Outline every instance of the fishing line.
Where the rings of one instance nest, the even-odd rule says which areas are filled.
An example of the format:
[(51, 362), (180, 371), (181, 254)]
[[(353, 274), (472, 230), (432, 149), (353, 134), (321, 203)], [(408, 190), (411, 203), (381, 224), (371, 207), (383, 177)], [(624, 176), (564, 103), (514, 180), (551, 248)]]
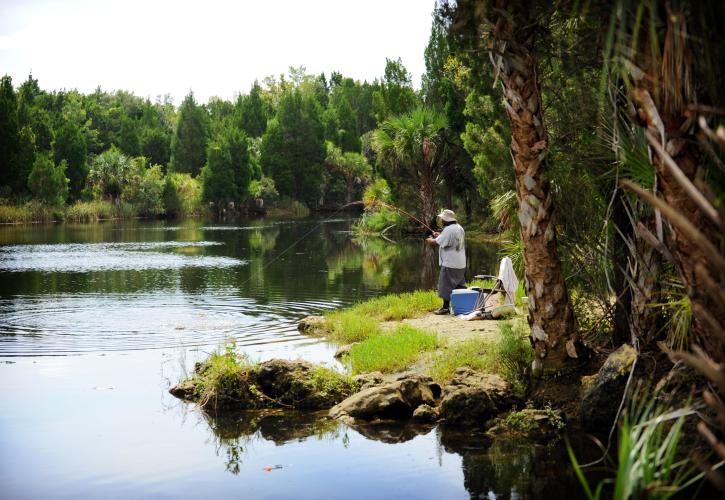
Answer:
[[(322, 220), (315, 226), (273, 258), (260, 269), (257, 272), (261, 272), (278, 260), (289, 251), (328, 221), (330, 218)], [(331, 218), (341, 211), (352, 205), (363, 203), (361, 202), (353, 202), (342, 206), (332, 213)], [(239, 285), (241, 287), (247, 284), (255, 276), (252, 272), (248, 278)]]
[[(330, 219), (323, 219), (316, 225), (302, 236), (264, 265), (258, 272), (261, 272), (274, 263), (302, 241), (328, 221)], [(435, 232), (430, 226), (411, 214), (397, 207), (379, 200), (374, 200), (373, 204), (379, 204), (399, 212), (413, 220), (419, 223), (431, 232)], [(363, 204), (363, 201), (357, 201), (343, 205), (333, 212), (330, 218), (335, 216), (341, 211), (353, 205)], [(247, 284), (255, 275), (251, 273), (248, 278), (239, 285), (240, 287)]]

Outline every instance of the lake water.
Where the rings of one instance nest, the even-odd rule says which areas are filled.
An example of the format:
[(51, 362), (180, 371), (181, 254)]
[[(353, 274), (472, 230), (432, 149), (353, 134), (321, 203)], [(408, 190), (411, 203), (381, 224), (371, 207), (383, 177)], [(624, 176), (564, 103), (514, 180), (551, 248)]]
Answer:
[[(169, 396), (167, 388), (179, 381), (195, 362), (230, 340), (253, 359), (298, 358), (335, 365), (333, 346), (301, 335), (295, 330), (298, 319), (381, 294), (431, 286), (436, 273), (422, 263), (422, 239), (402, 239), (394, 244), (381, 241), (353, 242), (349, 219), (299, 221), (252, 220), (228, 225), (204, 223), (139, 222), (0, 227), (0, 496), (4, 498), (347, 498), (559, 498), (565, 490), (578, 491), (561, 446), (536, 446), (524, 443), (488, 442), (482, 437), (449, 435), (439, 429), (404, 426), (356, 430), (309, 414), (282, 412), (252, 413), (214, 422), (194, 407)], [(470, 274), (496, 270), (497, 249), (468, 243)]]

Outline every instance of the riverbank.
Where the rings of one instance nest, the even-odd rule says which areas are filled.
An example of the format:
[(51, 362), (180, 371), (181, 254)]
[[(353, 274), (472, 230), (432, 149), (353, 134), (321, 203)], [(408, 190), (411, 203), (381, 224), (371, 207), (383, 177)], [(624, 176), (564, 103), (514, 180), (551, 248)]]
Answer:
[[(238, 409), (281, 408), (329, 409), (329, 415), (352, 425), (397, 419), (431, 422), (481, 430), (492, 428), (499, 434), (513, 421), (518, 434), (525, 428), (529, 433), (546, 429), (547, 435), (563, 428), (564, 419), (557, 409), (546, 403), (537, 408), (526, 402), (530, 386), (528, 370), (533, 355), (528, 340), (528, 328), (520, 315), (509, 320), (488, 320), (466, 321), (454, 316), (438, 316), (429, 312), (439, 302), (434, 292), (419, 292), (379, 297), (343, 310), (306, 318), (300, 323), (299, 330), (306, 335), (323, 337), (338, 347), (336, 357), (346, 369), (346, 373), (314, 367), (303, 361), (293, 362), (274, 360), (251, 366), (246, 358), (235, 357), (233, 345), (197, 366), (194, 375), (170, 390), (177, 397), (200, 404), (206, 410), (223, 408), (232, 406)], [(320, 377), (325, 379), (323, 397), (312, 397)], [(234, 379), (238, 381), (232, 394), (228, 390)]]

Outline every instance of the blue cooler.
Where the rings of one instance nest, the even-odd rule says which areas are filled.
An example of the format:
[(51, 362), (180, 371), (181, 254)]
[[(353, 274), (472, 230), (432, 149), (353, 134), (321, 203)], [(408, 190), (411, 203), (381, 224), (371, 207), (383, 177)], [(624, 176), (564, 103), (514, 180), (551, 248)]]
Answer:
[(479, 291), (468, 289), (457, 289), (452, 291), (451, 298), (451, 306), (454, 315), (467, 314), (474, 310), (477, 299), (479, 295)]

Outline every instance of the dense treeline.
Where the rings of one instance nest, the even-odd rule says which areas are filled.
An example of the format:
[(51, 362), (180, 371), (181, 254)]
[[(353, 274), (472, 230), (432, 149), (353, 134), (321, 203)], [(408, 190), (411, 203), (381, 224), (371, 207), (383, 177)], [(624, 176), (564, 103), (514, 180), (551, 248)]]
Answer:
[(400, 61), (388, 60), (382, 77), (370, 83), (356, 81), (334, 72), (330, 75), (307, 75), (303, 68), (291, 68), (289, 74), (254, 83), (249, 92), (230, 102), (213, 96), (206, 104), (199, 104), (191, 91), (177, 109), (167, 95), (152, 102), (124, 91), (109, 93), (99, 89), (87, 96), (74, 90), (45, 91), (32, 76), (15, 88), (9, 75), (2, 78), (0, 93), (0, 121), (1, 133), (0, 197), (5, 205), (38, 202), (55, 209), (98, 202), (141, 215), (181, 215), (196, 212), (203, 206), (222, 211), (303, 203), (309, 209), (336, 207), (360, 198), (363, 184), (372, 177), (374, 154), (368, 147), (367, 155), (362, 155), (364, 138), (382, 121), (420, 105), (420, 94), (413, 89), (411, 77)]

